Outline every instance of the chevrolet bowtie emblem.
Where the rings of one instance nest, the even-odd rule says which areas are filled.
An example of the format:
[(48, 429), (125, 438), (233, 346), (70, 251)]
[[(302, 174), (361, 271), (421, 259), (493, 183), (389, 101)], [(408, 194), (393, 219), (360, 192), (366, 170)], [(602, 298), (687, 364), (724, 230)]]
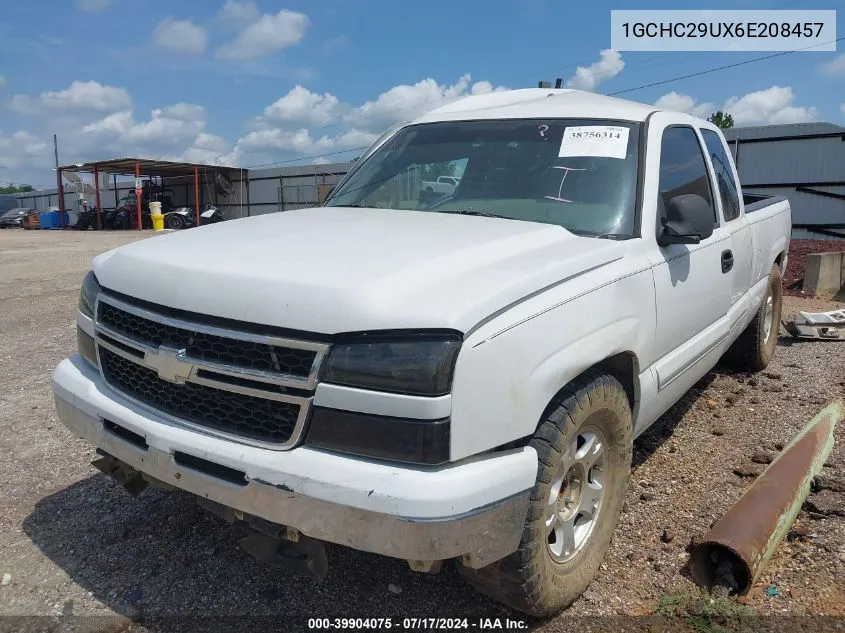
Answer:
[(157, 371), (159, 377), (164, 380), (175, 383), (183, 383), (189, 378), (194, 367), (193, 364), (186, 360), (186, 350), (173, 348), (164, 346), (160, 346), (158, 350), (145, 352), (144, 362), (148, 367)]

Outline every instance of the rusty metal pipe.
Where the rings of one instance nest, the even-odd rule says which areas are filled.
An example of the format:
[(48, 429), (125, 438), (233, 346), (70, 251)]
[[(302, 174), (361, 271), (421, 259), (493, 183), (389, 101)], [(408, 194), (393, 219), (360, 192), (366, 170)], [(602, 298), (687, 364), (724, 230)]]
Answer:
[(812, 480), (819, 472), (832, 449), (834, 428), (845, 416), (845, 402), (838, 400), (826, 405), (788, 444), (721, 519), (717, 521), (705, 535), (692, 546), (689, 568), (696, 583), (705, 588), (724, 583), (738, 594), (745, 594), (756, 581), (794, 521), (809, 493)]

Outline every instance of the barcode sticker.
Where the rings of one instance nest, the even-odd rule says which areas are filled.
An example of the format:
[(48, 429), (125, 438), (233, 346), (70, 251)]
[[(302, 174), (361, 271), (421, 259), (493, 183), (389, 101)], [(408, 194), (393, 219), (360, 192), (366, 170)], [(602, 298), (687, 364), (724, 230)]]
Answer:
[(629, 135), (629, 129), (625, 127), (613, 126), (574, 126), (565, 128), (558, 157), (602, 157), (624, 159), (626, 155)]

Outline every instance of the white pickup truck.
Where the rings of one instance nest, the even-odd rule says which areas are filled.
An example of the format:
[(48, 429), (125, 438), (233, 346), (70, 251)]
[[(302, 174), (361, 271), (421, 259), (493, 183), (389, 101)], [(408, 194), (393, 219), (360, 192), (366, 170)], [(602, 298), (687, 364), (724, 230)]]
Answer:
[(435, 193), (440, 194), (452, 195), (460, 181), (459, 178), (452, 176), (439, 176), (436, 181), (421, 181), (421, 190), (431, 194)]
[[(95, 444), (102, 456), (95, 463), (136, 493), (148, 483), (188, 490), (216, 513), (253, 524), (257, 540), (243, 546), (267, 560), (299, 561), (318, 578), (325, 574), (324, 541), (407, 560), (416, 571), (433, 572), (451, 558), (478, 589), (526, 614), (549, 615), (574, 602), (600, 568), (624, 501), (634, 440), (725, 355), (749, 371), (765, 368), (775, 350), (781, 311), (781, 278), (790, 239), (790, 206), (784, 198), (744, 199), (727, 145), (719, 129), (704, 120), (642, 104), (571, 90), (529, 89), (468, 97), (389, 130), (367, 151), (321, 207), (248, 218), (139, 241), (98, 256), (83, 283), (77, 315), (79, 353), (61, 362), (52, 378), (59, 417), (73, 432)], [(407, 170), (464, 161), (463, 176), (452, 194), (429, 203), (401, 184)]]

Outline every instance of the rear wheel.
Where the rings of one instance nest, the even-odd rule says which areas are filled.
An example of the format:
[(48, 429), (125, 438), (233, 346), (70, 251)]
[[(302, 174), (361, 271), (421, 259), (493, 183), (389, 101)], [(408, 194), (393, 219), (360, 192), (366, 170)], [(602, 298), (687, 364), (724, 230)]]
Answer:
[(767, 367), (775, 352), (780, 326), (782, 307), (782, 281), (780, 267), (775, 263), (770, 271), (768, 287), (758, 310), (751, 322), (729, 349), (725, 356), (727, 361), (739, 369), (750, 371), (761, 371)]
[(626, 392), (617, 379), (596, 371), (586, 373), (561, 392), (549, 407), (530, 444), (538, 453), (538, 471), (519, 548), (515, 553), (482, 569), (461, 568), (462, 573), (474, 587), (492, 598), (529, 615), (542, 617), (552, 615), (574, 602), (592, 581), (606, 553), (624, 501), (632, 454), (632, 426), (630, 406)]
[(165, 216), (165, 224), (166, 228), (174, 230), (182, 230), (185, 226), (185, 222), (184, 218), (180, 215), (176, 213), (172, 213)]

